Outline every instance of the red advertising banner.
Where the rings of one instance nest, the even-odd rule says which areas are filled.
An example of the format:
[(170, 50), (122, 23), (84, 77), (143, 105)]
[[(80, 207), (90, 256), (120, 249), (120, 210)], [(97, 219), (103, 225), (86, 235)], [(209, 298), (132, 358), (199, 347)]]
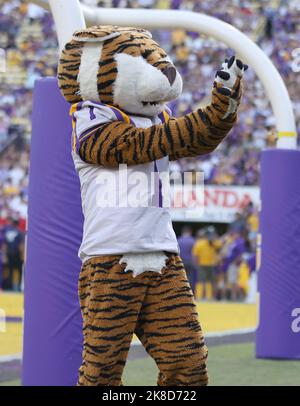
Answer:
[(217, 222), (228, 223), (233, 221), (235, 214), (241, 210), (251, 202), (258, 207), (260, 202), (260, 195), (258, 187), (226, 186), (217, 186), (211, 185), (198, 188), (175, 185), (171, 187), (171, 197), (172, 217), (173, 221), (188, 221), (211, 222)]

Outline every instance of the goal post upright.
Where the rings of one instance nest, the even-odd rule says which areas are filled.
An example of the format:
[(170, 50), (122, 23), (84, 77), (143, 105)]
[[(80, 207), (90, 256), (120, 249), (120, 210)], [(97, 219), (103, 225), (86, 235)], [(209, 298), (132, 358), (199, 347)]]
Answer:
[(272, 62), (260, 48), (248, 37), (240, 31), (231, 25), (216, 18), (202, 14), (188, 11), (147, 9), (114, 9), (110, 8), (92, 9), (86, 6), (82, 6), (85, 17), (87, 21), (93, 24), (108, 24), (137, 26), (155, 29), (172, 29), (179, 28), (207, 35), (216, 39), (224, 43), (229, 47), (235, 50), (239, 57), (253, 69), (263, 84), (273, 109), (276, 121), (278, 136), (278, 148), (292, 149), (296, 148), (296, 131), (294, 114), (290, 98), (286, 87), (278, 71), (275, 67)]
[(70, 39), (72, 35), (75, 31), (86, 27), (85, 19), (81, 5), (79, 0), (49, 0), (50, 8), (54, 19), (58, 38), (60, 51), (64, 46)]

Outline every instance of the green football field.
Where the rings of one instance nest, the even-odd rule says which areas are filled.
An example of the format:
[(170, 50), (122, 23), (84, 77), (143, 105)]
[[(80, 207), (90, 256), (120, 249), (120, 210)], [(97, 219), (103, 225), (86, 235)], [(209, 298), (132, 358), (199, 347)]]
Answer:
[[(258, 360), (254, 358), (254, 345), (252, 344), (230, 344), (212, 347), (209, 348), (209, 358), (208, 365), (210, 377), (210, 385), (215, 386), (247, 386), (260, 385), (267, 386), (271, 385), (300, 386), (300, 361), (266, 360)], [(124, 384), (136, 386), (152, 386), (156, 385), (156, 381), (157, 369), (153, 361), (149, 358), (128, 361), (124, 376)], [(1, 385), (19, 385), (20, 381), (10, 381)]]
[[(300, 386), (300, 361), (258, 360), (254, 358), (254, 344), (231, 344), (219, 346), (209, 348), (209, 357), (208, 366), (210, 378), (210, 385), (215, 386), (230, 386), (275, 385)], [(129, 362), (125, 372), (124, 383), (128, 385), (156, 385), (156, 380), (157, 368), (152, 360), (148, 358), (144, 360), (137, 360)]]

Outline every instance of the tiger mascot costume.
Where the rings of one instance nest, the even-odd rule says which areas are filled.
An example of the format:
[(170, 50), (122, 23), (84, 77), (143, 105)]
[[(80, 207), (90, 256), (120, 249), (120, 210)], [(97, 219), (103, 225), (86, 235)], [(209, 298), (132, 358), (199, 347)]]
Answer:
[[(73, 159), (80, 178), (84, 221), (83, 238), (79, 253), (83, 263), (79, 278), (79, 296), (83, 320), (84, 343), (82, 364), (79, 371), (78, 385), (109, 386), (122, 385), (122, 374), (134, 332), (159, 368), (158, 386), (207, 386), (208, 378), (206, 365), (207, 351), (200, 325), (193, 296), (179, 252), (169, 210), (163, 202), (169, 182), (162, 183), (162, 174), (168, 171), (168, 161), (186, 157), (192, 157), (209, 153), (215, 149), (234, 125), (241, 94), (241, 79), (246, 65), (233, 57), (226, 61), (216, 75), (210, 105), (179, 118), (172, 118), (166, 103), (177, 98), (182, 92), (182, 79), (169, 57), (146, 30), (113, 26), (97, 26), (77, 31), (63, 49), (58, 68), (59, 86), (64, 97), (70, 103), (73, 126)], [(141, 175), (147, 180), (154, 178), (154, 188), (149, 191), (149, 183), (139, 191), (140, 205), (129, 204), (130, 195), (136, 195), (136, 183)], [(136, 181), (127, 185), (126, 193), (121, 192), (127, 177)], [(103, 196), (109, 194), (106, 206), (102, 204)]]

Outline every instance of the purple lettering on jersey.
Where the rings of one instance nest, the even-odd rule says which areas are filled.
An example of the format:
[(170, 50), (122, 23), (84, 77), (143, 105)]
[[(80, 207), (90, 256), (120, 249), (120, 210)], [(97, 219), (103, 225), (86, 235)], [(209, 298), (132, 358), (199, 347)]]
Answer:
[(125, 114), (125, 116), (129, 117), (130, 124), (135, 125), (134, 121), (132, 120), (130, 116), (127, 116), (124, 112), (124, 115), (122, 113), (120, 110), (110, 105), (99, 102), (94, 102), (96, 101), (92, 102), (97, 105), (106, 107), (113, 111), (113, 112), (116, 116), (118, 121), (123, 121), (124, 123), (125, 119), (124, 116)]
[(89, 108), (90, 116), (90, 120), (92, 120), (96, 119), (96, 115), (94, 113), (94, 107), (90, 106)]
[[(162, 208), (163, 207), (163, 203), (162, 188), (162, 182), (160, 178), (159, 178), (159, 182), (158, 199), (158, 207)], [(158, 174), (158, 178), (159, 176), (159, 172), (158, 170), (157, 163), (155, 160), (154, 165), (154, 172)]]

